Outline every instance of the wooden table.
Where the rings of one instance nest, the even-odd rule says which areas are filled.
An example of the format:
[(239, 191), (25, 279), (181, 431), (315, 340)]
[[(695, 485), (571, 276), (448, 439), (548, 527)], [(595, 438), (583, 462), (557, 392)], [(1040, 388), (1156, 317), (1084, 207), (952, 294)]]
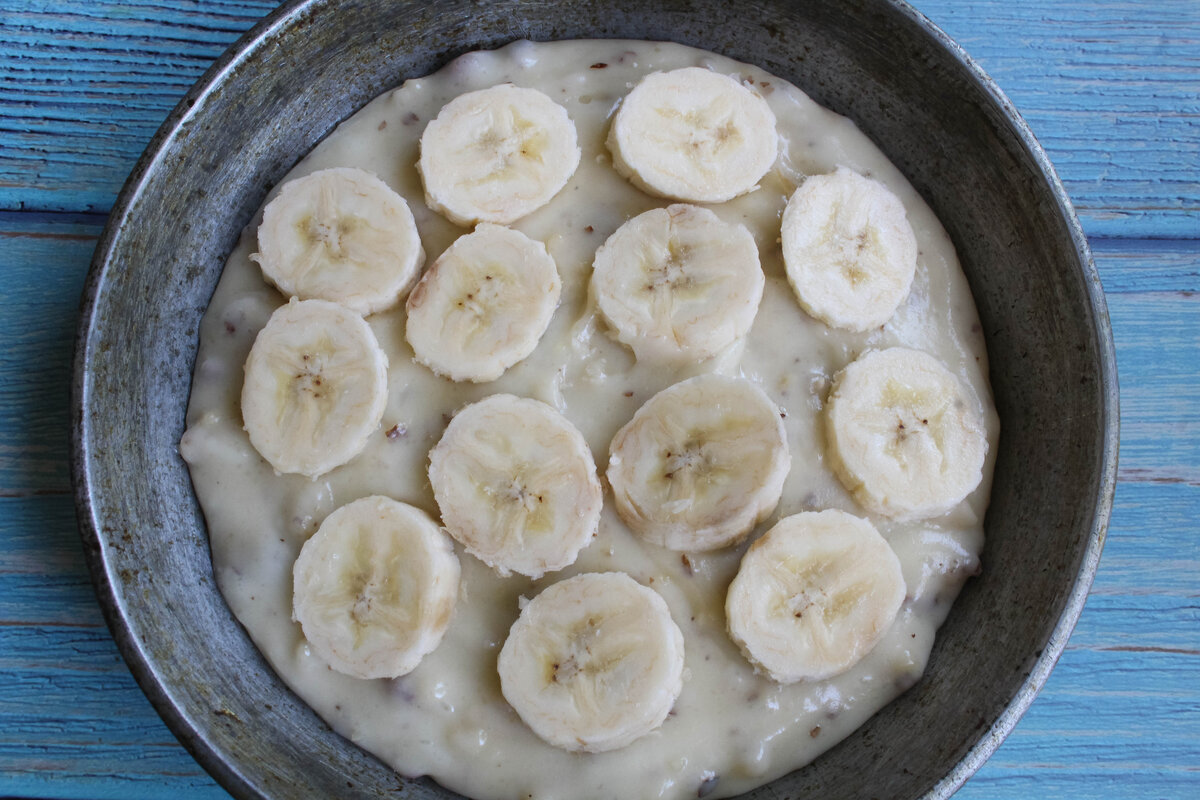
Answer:
[[(1200, 261), (1200, 0), (1142, 3), (1120, 0), (918, 0), (917, 6), (963, 45), (1005, 90), (1045, 145), (1079, 211), (1108, 295), (1122, 387), (1121, 477), (1103, 560), (1083, 617), (1049, 683), (1014, 733), (957, 796), (964, 798), (1200, 798)], [(92, 593), (77, 534), (67, 468), (68, 384), (79, 294), (92, 251), (117, 192), (151, 135), (184, 92), (222, 50), (275, 5), (268, 0), (0, 0), (0, 672), (0, 796), (196, 800), (227, 797), (178, 744), (141, 693), (113, 645)]]

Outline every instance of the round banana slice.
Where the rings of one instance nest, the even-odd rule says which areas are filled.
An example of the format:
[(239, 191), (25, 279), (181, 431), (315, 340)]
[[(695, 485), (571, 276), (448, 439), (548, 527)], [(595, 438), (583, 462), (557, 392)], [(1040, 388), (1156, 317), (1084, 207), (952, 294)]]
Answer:
[(833, 174), (808, 177), (789, 200), (782, 219), (781, 238), (787, 276), (802, 307), (807, 313), (831, 326), (858, 332), (885, 325), (909, 294), (917, 263), (917, 241), (901, 201), (884, 185), (845, 168), (838, 168)]
[(692, 205), (678, 204), (651, 210), (630, 219), (613, 233), (596, 253), (591, 284), (599, 309), (618, 340), (632, 348), (638, 360), (683, 361), (697, 362), (713, 357), (745, 336), (753, 323), (763, 292), (765, 281), (753, 236), (742, 225), (723, 223), (712, 211)]
[(762, 97), (733, 78), (703, 68), (693, 67), (646, 75), (625, 98), (615, 116), (607, 142), (617, 171), (648, 194), (692, 202), (721, 203), (754, 189), (776, 160), (778, 145), (774, 114)]
[(340, 305), (322, 300), (293, 300), (276, 310), (256, 338), (246, 362), (241, 402), (244, 425), (253, 446), (279, 473), (298, 473), (314, 478), (349, 461), (363, 450), (371, 434), (378, 428), (387, 400), (387, 358), (363, 317)]
[(374, 496), (359, 499), (332, 512), (302, 548), (293, 569), (295, 615), (312, 650), (338, 671), (362, 679), (393, 678), (413, 671), (424, 656), (436, 649), (451, 619), (458, 593), (460, 566), (450, 541), (424, 511), (386, 497)]
[(928, 353), (899, 347), (867, 352), (836, 376), (826, 410), (826, 424), (833, 470), (862, 506), (872, 512), (897, 519), (916, 519), (948, 512), (980, 484), (988, 443), (979, 399), (942, 364)]
[(392, 308), (412, 285), (425, 258), (414, 219), (406, 201), (375, 175), (356, 168), (339, 168), (319, 171), (285, 184), (278, 195), (266, 206), (258, 234), (259, 251), (250, 258), (259, 263), (266, 278), (288, 296), (334, 301), (365, 315)]
[(454, 417), (430, 455), (429, 479), (446, 529), (467, 551), (505, 576), (515, 572), (535, 578), (572, 564), (597, 531), (602, 504), (602, 491), (591, 452), (581, 433), (559, 412), (539, 401), (498, 393), (462, 409)]
[(750, 661), (780, 683), (824, 680), (846, 671), (870, 652), (895, 619), (906, 593), (898, 557), (870, 522), (838, 510), (801, 513), (782, 519), (748, 549), (727, 594), (726, 612), (729, 635)]
[(452, 380), (482, 382), (494, 380), (510, 367), (527, 357), (534, 349), (549, 324), (559, 300), (561, 284), (555, 263), (544, 245), (515, 230), (483, 222), (473, 232), (457, 239), (427, 270), (407, 300), (406, 336), (418, 361)]
[(444, 106), (422, 135), (417, 166), (424, 184), (426, 204), (457, 224), (467, 226), (483, 221), (507, 225), (545, 205), (564, 187), (578, 165), (581, 154), (575, 128), (565, 109), (537, 90), (504, 84), (463, 94)]
[(709, 374), (682, 381), (654, 395), (612, 439), (607, 474), (618, 512), (629, 527), (647, 541), (675, 550), (706, 551), (737, 543), (777, 506), (791, 462), (779, 409), (758, 386), (746, 380)]
[(550, 744), (570, 751), (597, 753), (621, 748), (661, 726), (681, 692), (684, 661), (684, 639), (661, 596), (623, 573), (584, 573), (546, 588), (525, 606), (500, 651), (498, 666), (503, 696), (535, 734)]

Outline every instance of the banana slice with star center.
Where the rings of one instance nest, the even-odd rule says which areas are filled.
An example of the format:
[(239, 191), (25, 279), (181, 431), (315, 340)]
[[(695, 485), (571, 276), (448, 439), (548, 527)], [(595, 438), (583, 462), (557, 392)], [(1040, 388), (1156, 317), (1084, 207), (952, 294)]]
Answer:
[(338, 671), (361, 679), (394, 678), (411, 672), (440, 642), (452, 618), (460, 580), (460, 566), (449, 539), (424, 511), (386, 497), (370, 496), (352, 502), (332, 512), (302, 548), (293, 569), (294, 613), (312, 650)]
[(616, 170), (640, 189), (652, 195), (696, 203), (721, 203), (752, 190), (776, 161), (778, 146), (775, 116), (764, 98), (732, 77), (696, 66), (671, 71), (654, 73), (643, 78), (623, 100), (613, 120), (607, 142)]
[(425, 273), (407, 300), (406, 336), (418, 361), (452, 380), (482, 382), (494, 380), (533, 351), (548, 326), (559, 301), (561, 284), (557, 268), (545, 245), (511, 229), (488, 223), (480, 223), (473, 232), (457, 239)]
[(322, 300), (293, 300), (275, 311), (257, 337), (246, 360), (241, 402), (244, 426), (255, 449), (280, 473), (299, 473), (313, 478), (348, 462), (362, 451), (372, 433), (378, 428), (387, 400), (387, 357), (367, 323), (359, 315), (341, 305)]
[(933, 356), (918, 350), (899, 347), (865, 353), (836, 376), (826, 408), (826, 428), (833, 470), (862, 506), (874, 513), (901, 520), (931, 517), (950, 511), (980, 484), (988, 443), (981, 403), (970, 389)]
[(653, 544), (680, 551), (707, 551), (734, 544), (771, 513), (779, 501), (791, 462), (779, 408), (762, 390), (748, 380), (709, 373), (680, 382), (654, 395), (612, 439), (607, 475), (618, 513), (633, 531)]
[(597, 532), (603, 497), (593, 457), (581, 433), (561, 414), (541, 401), (497, 393), (462, 409), (455, 415), (430, 455), (429, 478), (446, 529), (467, 551), (505, 576), (514, 572), (534, 578), (572, 564)]
[(841, 166), (834, 173), (808, 177), (789, 199), (781, 223), (782, 247), (787, 276), (799, 302), (807, 313), (831, 326), (858, 332), (885, 325), (909, 294), (917, 265), (918, 245), (903, 204), (886, 186)]
[(565, 109), (537, 90), (505, 84), (460, 95), (443, 107), (421, 136), (417, 167), (424, 184), (426, 204), (458, 225), (470, 226), (482, 221), (508, 225), (545, 205), (565, 186), (578, 165), (581, 155), (575, 127)]
[(626, 221), (596, 252), (590, 289), (600, 311), (619, 341), (632, 348), (637, 359), (667, 362), (698, 362), (711, 358), (742, 339), (752, 326), (762, 297), (765, 281), (753, 236), (741, 225), (724, 223), (712, 210), (678, 203), (665, 208), (653, 209)]
[(844, 672), (866, 656), (892, 624), (904, 600), (906, 591), (898, 557), (870, 522), (839, 510), (800, 513), (782, 519), (748, 549), (725, 599), (728, 633), (749, 660), (779, 683), (823, 680)]
[(573, 752), (599, 753), (623, 747), (662, 726), (683, 687), (684, 637), (661, 596), (622, 573), (586, 573), (549, 586), (525, 605), (500, 651), (498, 666), (503, 696), (535, 734), (550, 744)]
[(425, 259), (415, 222), (407, 202), (378, 177), (361, 169), (339, 168), (318, 171), (285, 184), (275, 198), (266, 206), (258, 233), (259, 252), (250, 257), (259, 264), (266, 278), (288, 296), (337, 302), (364, 316), (393, 307), (412, 285)]

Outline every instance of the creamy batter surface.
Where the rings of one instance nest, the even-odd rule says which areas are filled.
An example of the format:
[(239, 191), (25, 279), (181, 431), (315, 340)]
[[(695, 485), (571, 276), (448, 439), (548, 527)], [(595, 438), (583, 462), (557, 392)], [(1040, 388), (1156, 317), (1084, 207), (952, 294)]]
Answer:
[[(444, 104), (461, 93), (505, 82), (539, 89), (566, 108), (577, 129), (583, 156), (577, 172), (553, 202), (511, 226), (546, 244), (563, 280), (562, 298), (547, 332), (532, 355), (489, 384), (454, 383), (417, 364), (404, 337), (404, 307), (367, 318), (389, 358), (389, 400), (382, 424), (362, 455), (317, 479), (275, 473), (248, 442), (239, 407), (244, 362), (257, 333), (285, 298), (267, 284), (253, 262), (257, 219), (232, 253), (203, 322), (185, 435), (180, 446), (208, 523), (216, 579), (233, 612), (283, 680), (338, 731), (408, 776), (425, 775), (472, 798), (713, 798), (739, 794), (802, 766), (847, 735), (921, 676), (936, 632), (963, 582), (978, 570), (992, 466), (990, 453), (981, 486), (946, 516), (907, 524), (872, 518), (899, 557), (908, 593), (893, 626), (865, 660), (829, 681), (780, 685), (756, 673), (725, 633), (724, 599), (746, 545), (783, 515), (832, 507), (867, 516), (829, 469), (821, 414), (832, 376), (866, 350), (901, 345), (930, 352), (972, 388), (983, 403), (992, 454), (999, 429), (988, 386), (985, 347), (974, 304), (947, 235), (917, 193), (851, 121), (823, 109), (790, 84), (751, 66), (674, 44), (624, 41), (517, 43), (496, 51), (466, 54), (431, 76), (413, 79), (379, 97), (341, 125), (292, 170), (289, 179), (330, 167), (358, 167), (377, 174), (410, 202), (429, 264), (464, 231), (426, 207), (416, 166), (419, 136)], [(611, 437), (653, 393), (702, 370), (750, 378), (781, 407), (793, 462), (781, 503), (741, 547), (688, 555), (645, 544), (626, 528), (606, 500), (598, 535), (572, 566), (534, 581), (518, 575), (503, 578), (455, 545), (463, 570), (455, 616), (440, 646), (411, 673), (396, 680), (357, 680), (334, 671), (311, 652), (292, 614), (292, 567), (302, 545), (331, 511), (364, 495), (383, 494), (438, 514), (427, 476), (428, 456), (455, 409), (499, 391), (535, 398), (558, 408), (583, 432), (603, 473)], [(647, 196), (614, 171), (604, 140), (617, 103), (645, 73), (701, 65), (752, 83), (778, 117), (779, 159), (754, 192), (710, 208), (723, 220), (746, 225), (756, 240), (766, 278), (765, 296), (743, 349), (676, 372), (637, 364), (630, 351), (610, 338), (586, 294), (595, 250), (629, 217), (671, 202)], [(662, 727), (621, 750), (598, 754), (572, 754), (545, 744), (524, 725), (500, 694), (496, 658), (524, 598), (579, 572), (622, 570), (662, 595), (685, 637), (685, 676), (682, 693)], [(779, 241), (781, 213), (791, 192), (808, 175), (829, 173), (843, 165), (886, 184), (903, 201), (921, 252), (911, 294), (886, 326), (863, 333), (833, 330), (803, 313), (786, 280)]]

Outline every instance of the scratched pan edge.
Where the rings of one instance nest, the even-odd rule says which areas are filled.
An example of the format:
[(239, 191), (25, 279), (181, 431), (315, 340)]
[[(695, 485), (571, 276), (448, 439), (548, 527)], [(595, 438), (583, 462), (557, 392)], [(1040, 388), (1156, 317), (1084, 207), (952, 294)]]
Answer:
[(123, 188), (98, 247), (83, 291), (72, 387), (72, 474), (82, 538), (97, 594), (114, 638), (140, 685), (174, 733), (218, 782), (237, 798), (345, 797), (455, 798), (428, 779), (407, 780), (331, 731), (271, 672), (214, 587), (204, 524), (178, 451), (197, 340), (197, 327), (228, 252), (272, 185), (338, 122), (374, 96), (407, 78), (428, 73), (460, 53), (517, 39), (612, 37), (674, 40), (751, 62), (796, 83), (818, 101), (854, 119), (922, 193), (953, 238), (976, 298), (988, 343), (992, 382), (1002, 426), (982, 576), (969, 582), (938, 636), (926, 674), (919, 683), (815, 763), (746, 796), (756, 798), (823, 797), (947, 798), (986, 760), (1016, 723), (1043, 684), (1079, 617), (1100, 556), (1116, 478), (1118, 399), (1112, 337), (1099, 278), (1069, 201), (1045, 154), (1008, 100), (959, 47), (910, 6), (889, 0), (710, 2), (409, 2), (389, 0), (297, 0), (272, 13), (219, 58), (162, 125)]

